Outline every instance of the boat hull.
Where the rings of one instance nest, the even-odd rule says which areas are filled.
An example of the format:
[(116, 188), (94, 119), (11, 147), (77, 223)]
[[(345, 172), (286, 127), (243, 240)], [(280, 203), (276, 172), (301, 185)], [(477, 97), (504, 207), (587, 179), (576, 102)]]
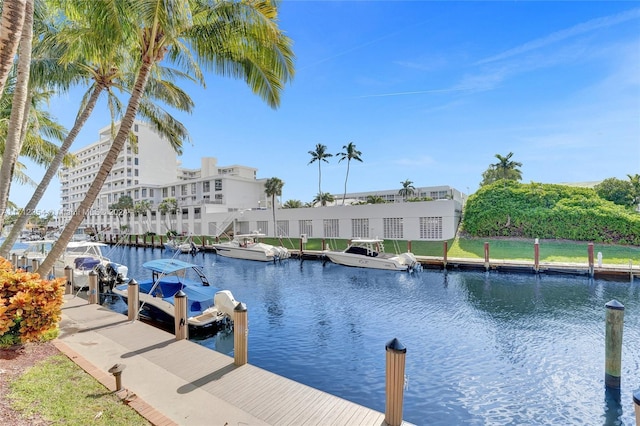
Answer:
[(341, 252), (324, 252), (325, 255), (331, 262), (345, 266), (398, 271), (407, 271), (410, 266), (400, 262), (397, 257), (386, 258), (372, 257), (360, 255)]
[(224, 257), (249, 260), (259, 261), (266, 262), (270, 262), (274, 261), (274, 257), (271, 253), (267, 253), (262, 250), (252, 250), (251, 248), (229, 247), (230, 246), (218, 245), (214, 244), (213, 246), (217, 254)]

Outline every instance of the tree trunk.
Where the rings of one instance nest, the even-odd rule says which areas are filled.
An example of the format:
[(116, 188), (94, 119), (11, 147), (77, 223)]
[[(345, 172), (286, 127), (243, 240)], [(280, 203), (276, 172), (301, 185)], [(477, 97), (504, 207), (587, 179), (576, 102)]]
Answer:
[(0, 19), (0, 93), (4, 92), (4, 87), (15, 58), (21, 35), (25, 17), (27, 0), (4, 0), (2, 8), (2, 15)]
[(58, 240), (37, 271), (42, 275), (48, 274), (55, 262), (63, 253), (67, 245), (70, 241), (75, 231), (83, 221), (87, 211), (91, 208), (118, 157), (124, 146), (134, 122), (150, 73), (155, 61), (151, 60), (147, 61), (143, 61), (125, 114), (121, 122), (116, 136), (100, 168), (85, 197), (67, 225), (64, 229)]
[(347, 189), (347, 182), (349, 173), (350, 159), (348, 159), (346, 176), (345, 179), (344, 192), (343, 196), (343, 200), (342, 204), (343, 206), (345, 205), (345, 201)]
[(17, 240), (22, 229), (29, 219), (29, 214), (34, 211), (60, 166), (64, 157), (68, 152), (80, 131), (91, 114), (103, 89), (103, 86), (97, 86), (91, 95), (89, 101), (82, 112), (77, 118), (73, 127), (56, 154), (53, 160), (31, 198), (19, 216), (11, 231), (0, 248), (0, 256), (6, 258), (10, 250)]
[(12, 101), (12, 106), (4, 151), (0, 168), (0, 232), (3, 227), (5, 212), (9, 196), (14, 167), (21, 149), (23, 118), (29, 110), (27, 103), (29, 84), (29, 75), (31, 60), (31, 52), (33, 33), (33, 0), (26, 0), (23, 16), (23, 30), (20, 37), (20, 50), (19, 54), (17, 79)]

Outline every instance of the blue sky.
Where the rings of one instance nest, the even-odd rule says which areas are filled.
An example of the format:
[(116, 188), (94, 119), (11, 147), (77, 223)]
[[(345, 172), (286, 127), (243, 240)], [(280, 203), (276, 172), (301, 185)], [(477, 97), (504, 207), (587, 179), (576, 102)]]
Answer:
[[(560, 183), (594, 181), (640, 173), (640, 2), (630, 1), (512, 1), (442, 1), (281, 1), (280, 25), (294, 41), (296, 76), (283, 93), (281, 108), (273, 111), (241, 82), (210, 75), (205, 89), (188, 88), (197, 105), (192, 115), (178, 115), (190, 131), (192, 143), (184, 147), (183, 166), (197, 168), (201, 156), (217, 157), (220, 165), (240, 164), (258, 168), (258, 178), (278, 177), (285, 182), (282, 199), (312, 200), (318, 191), (318, 167), (308, 152), (319, 142), (327, 146), (330, 153), (336, 154), (351, 141), (362, 154), (363, 163), (352, 162), (347, 190), (351, 192), (401, 188), (401, 181), (411, 180), (415, 187), (449, 185), (469, 194), (477, 190), (483, 172), (495, 160), (494, 155), (514, 153), (513, 159), (522, 162), (523, 182)], [(347, 163), (334, 157), (322, 165), (322, 192), (343, 193)], [(70, 129), (77, 110), (80, 90), (51, 102), (51, 111)], [(98, 129), (108, 124), (108, 113), (102, 104), (84, 128), (73, 149), (97, 141)], [(59, 183), (53, 183), (38, 208), (58, 210)], [(10, 199), (20, 205), (25, 205), (32, 191), (14, 184)], [(34, 179), (45, 173), (30, 166)]]

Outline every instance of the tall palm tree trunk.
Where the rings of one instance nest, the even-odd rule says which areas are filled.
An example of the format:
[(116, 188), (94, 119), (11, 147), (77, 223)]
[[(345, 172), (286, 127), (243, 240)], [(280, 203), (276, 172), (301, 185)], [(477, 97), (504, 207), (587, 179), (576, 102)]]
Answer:
[(19, 216), (8, 236), (0, 248), (0, 256), (6, 258), (11, 248), (16, 242), (20, 232), (27, 222), (29, 218), (29, 214), (34, 211), (56, 173), (64, 157), (67, 153), (75, 140), (81, 129), (91, 114), (104, 88), (99, 84), (92, 93), (89, 100), (81, 114), (77, 117), (73, 127), (56, 154), (53, 160), (31, 198)]
[(70, 221), (65, 227), (58, 240), (37, 271), (42, 275), (48, 274), (57, 259), (61, 256), (76, 230), (83, 221), (87, 211), (91, 208), (118, 157), (124, 146), (130, 131), (133, 126), (136, 115), (155, 60), (144, 60), (139, 71), (126, 112), (122, 120), (116, 136), (95, 178), (87, 192), (77, 211), (73, 213)]
[(4, 151), (0, 168), (0, 232), (2, 229), (15, 165), (21, 149), (23, 122), (24, 115), (28, 113), (29, 105), (27, 105), (29, 78), (31, 61), (31, 51), (33, 35), (33, 0), (26, 0), (23, 23), (23, 30), (20, 39), (20, 49), (18, 63), (18, 71), (16, 85), (12, 100), (12, 106)]
[(2, 7), (2, 15), (0, 19), (0, 93), (4, 92), (4, 87), (10, 71), (13, 64), (20, 40), (25, 18), (27, 0), (4, 0)]
[(342, 203), (342, 205), (345, 205), (345, 201), (347, 189), (347, 182), (349, 174), (350, 160), (349, 158), (347, 165), (347, 169), (345, 181), (343, 198)]
[(322, 160), (320, 159), (318, 160), (319, 170), (319, 189), (318, 194), (321, 194), (321, 164), (320, 164)]

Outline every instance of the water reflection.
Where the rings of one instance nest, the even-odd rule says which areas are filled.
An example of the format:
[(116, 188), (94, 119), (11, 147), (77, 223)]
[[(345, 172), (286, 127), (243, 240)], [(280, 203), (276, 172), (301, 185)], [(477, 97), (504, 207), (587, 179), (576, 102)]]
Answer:
[[(540, 275), (514, 275), (491, 272), (425, 271), (413, 274), (353, 269), (319, 262), (291, 260), (277, 265), (220, 258), (208, 253), (197, 257), (217, 287), (228, 289), (249, 308), (249, 361), (254, 365), (384, 412), (385, 342), (397, 337), (407, 348), (407, 371), (409, 386), (405, 393), (404, 419), (417, 425), (598, 424), (634, 424), (632, 391), (640, 382), (640, 357), (637, 344), (640, 339), (640, 296), (636, 283), (618, 283), (575, 277)], [(615, 298), (625, 305), (621, 393), (604, 395), (604, 347), (605, 303)], [(233, 337), (217, 335), (198, 343), (231, 355), (233, 349)], [(148, 250), (131, 250), (128, 261), (131, 276), (136, 277), (136, 265), (159, 255)]]

